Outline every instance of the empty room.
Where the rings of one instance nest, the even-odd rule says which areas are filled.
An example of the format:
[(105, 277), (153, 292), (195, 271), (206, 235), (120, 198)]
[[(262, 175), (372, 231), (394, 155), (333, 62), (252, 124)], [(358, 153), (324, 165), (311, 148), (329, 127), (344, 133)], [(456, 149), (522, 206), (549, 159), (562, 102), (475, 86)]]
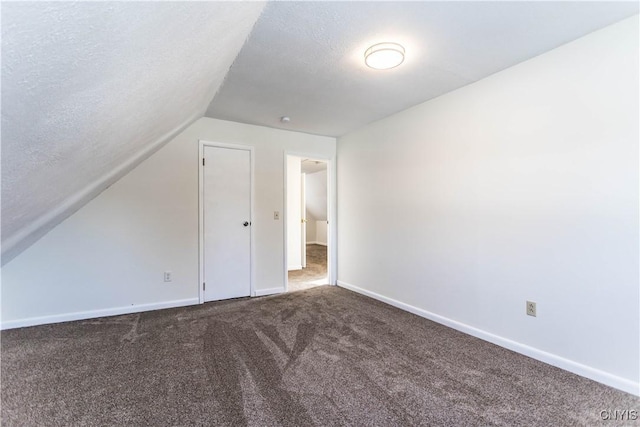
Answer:
[(640, 425), (640, 8), (637, 1), (249, 2), (1, 2), (1, 152), (0, 423), (4, 426), (135, 426), (142, 425), (301, 426), (461, 426)]

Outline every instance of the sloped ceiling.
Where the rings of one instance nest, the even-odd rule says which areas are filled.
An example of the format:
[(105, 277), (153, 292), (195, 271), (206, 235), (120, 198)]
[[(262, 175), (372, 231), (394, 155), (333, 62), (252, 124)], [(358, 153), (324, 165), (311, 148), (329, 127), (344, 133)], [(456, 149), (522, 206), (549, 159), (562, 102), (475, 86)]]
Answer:
[[(249, 38), (236, 59), (223, 85), (208, 108), (206, 116), (330, 136), (337, 136), (478, 80), (613, 23), (638, 13), (638, 2), (486, 1), (360, 2), (269, 2)], [(385, 41), (400, 42), (406, 49), (406, 59), (402, 65), (392, 70), (371, 70), (364, 65), (364, 51), (372, 44)], [(280, 116), (291, 116), (290, 123), (279, 123)]]
[(204, 113), (264, 7), (261, 2), (2, 2), (2, 264), (6, 262), (142, 161), (176, 134)]

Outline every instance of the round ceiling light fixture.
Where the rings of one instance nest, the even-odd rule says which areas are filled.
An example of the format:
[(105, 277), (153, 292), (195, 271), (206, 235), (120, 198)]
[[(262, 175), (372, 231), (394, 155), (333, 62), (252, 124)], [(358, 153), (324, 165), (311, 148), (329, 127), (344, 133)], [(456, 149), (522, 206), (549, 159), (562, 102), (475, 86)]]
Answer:
[(400, 65), (404, 60), (405, 51), (404, 47), (399, 44), (390, 42), (385, 42), (373, 45), (366, 50), (364, 55), (366, 65), (371, 68), (381, 70), (394, 68)]

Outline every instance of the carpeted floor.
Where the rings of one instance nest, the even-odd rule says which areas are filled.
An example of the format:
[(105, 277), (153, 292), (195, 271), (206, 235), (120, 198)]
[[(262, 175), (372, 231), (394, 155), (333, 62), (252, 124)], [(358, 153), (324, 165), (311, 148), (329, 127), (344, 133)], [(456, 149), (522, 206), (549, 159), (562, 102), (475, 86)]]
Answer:
[(288, 272), (288, 292), (303, 290), (311, 288), (316, 286), (328, 284), (327, 263), (327, 247), (315, 244), (306, 244), (307, 260), (306, 267), (301, 270), (293, 270)]
[(308, 426), (400, 426), (419, 425), (442, 426), (511, 426), (620, 425), (625, 423), (600, 421), (601, 410), (640, 409), (639, 399), (337, 287), (323, 286), (314, 289), (269, 297), (225, 301), (191, 307), (5, 331), (1, 335), (1, 418), (2, 426), (195, 425)]

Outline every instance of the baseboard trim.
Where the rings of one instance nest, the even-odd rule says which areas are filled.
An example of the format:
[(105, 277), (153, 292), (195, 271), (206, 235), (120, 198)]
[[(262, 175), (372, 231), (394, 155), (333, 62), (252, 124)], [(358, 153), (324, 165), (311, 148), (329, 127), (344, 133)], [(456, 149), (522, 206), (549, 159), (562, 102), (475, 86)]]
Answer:
[(190, 298), (188, 299), (176, 300), (157, 303), (143, 304), (104, 309), (86, 311), (30, 318), (2, 322), (0, 325), (0, 330), (4, 330), (25, 327), (57, 323), (103, 317), (142, 312), (163, 309), (187, 306), (199, 304), (199, 298)]
[(270, 295), (284, 293), (286, 288), (282, 287), (275, 287), (277, 288), (272, 288), (256, 290), (254, 294), (257, 297)]
[(307, 244), (314, 244), (323, 246), (327, 246), (327, 243), (325, 242), (309, 241), (308, 240)]
[(302, 265), (296, 265), (294, 266), (290, 266), (288, 267), (288, 271), (301, 270), (303, 269)]
[(635, 382), (609, 373), (562, 357), (488, 332), (448, 318), (390, 298), (339, 280), (336, 284), (341, 287), (372, 298), (454, 329), (532, 358), (623, 391), (640, 397), (640, 382)]

